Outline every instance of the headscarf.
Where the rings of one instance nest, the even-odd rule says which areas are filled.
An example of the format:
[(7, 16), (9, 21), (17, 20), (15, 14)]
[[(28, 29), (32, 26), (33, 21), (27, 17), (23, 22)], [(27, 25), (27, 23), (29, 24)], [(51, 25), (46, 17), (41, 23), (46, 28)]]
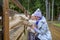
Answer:
[(31, 15), (33, 16), (37, 16), (41, 18), (40, 21), (42, 21), (46, 23), (46, 19), (43, 15), (42, 17), (42, 13), (40, 9), (39, 8)]
[(40, 9), (39, 8), (31, 15), (34, 16), (42, 17), (42, 13)]

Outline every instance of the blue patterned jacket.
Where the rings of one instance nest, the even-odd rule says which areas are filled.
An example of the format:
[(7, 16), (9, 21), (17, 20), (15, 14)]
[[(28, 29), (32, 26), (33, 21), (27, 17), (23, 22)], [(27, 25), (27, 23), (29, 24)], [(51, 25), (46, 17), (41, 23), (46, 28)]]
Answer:
[(41, 20), (38, 20), (37, 28), (35, 27), (34, 29), (37, 34), (35, 35), (41, 40), (52, 40), (51, 33), (48, 27), (48, 25), (44, 16), (43, 16)]

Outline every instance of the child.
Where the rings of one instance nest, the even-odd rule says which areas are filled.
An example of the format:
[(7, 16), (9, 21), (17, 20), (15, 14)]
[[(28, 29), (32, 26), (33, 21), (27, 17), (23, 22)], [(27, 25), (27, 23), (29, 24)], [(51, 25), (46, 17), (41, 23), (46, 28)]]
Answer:
[(35, 26), (36, 20), (34, 20), (35, 18), (33, 15), (33, 13), (30, 21), (29, 19), (29, 23), (32, 24), (31, 27), (29, 27), (27, 28), (28, 32), (28, 40), (35, 40), (35, 31), (31, 28), (34, 24)]

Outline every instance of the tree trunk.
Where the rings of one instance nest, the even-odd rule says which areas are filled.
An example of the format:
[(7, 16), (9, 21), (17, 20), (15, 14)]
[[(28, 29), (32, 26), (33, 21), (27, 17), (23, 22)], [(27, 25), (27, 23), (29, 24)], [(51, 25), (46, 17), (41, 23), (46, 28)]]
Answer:
[(53, 16), (54, 10), (54, 0), (52, 0), (52, 19), (51, 19), (53, 22), (53, 18), (54, 14)]
[(46, 17), (48, 21), (49, 19), (49, 7), (48, 0), (45, 1), (46, 7)]
[(49, 21), (50, 19), (50, 1), (49, 3)]

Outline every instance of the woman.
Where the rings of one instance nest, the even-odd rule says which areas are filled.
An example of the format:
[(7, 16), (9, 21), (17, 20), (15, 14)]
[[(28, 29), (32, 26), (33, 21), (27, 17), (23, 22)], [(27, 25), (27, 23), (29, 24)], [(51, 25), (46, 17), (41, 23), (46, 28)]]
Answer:
[(33, 14), (34, 17), (35, 15), (36, 25), (33, 25), (32, 28), (36, 33), (35, 36), (35, 40), (52, 40), (51, 34), (49, 29), (48, 26), (48, 25), (44, 16), (42, 16), (40, 9), (37, 9)]

